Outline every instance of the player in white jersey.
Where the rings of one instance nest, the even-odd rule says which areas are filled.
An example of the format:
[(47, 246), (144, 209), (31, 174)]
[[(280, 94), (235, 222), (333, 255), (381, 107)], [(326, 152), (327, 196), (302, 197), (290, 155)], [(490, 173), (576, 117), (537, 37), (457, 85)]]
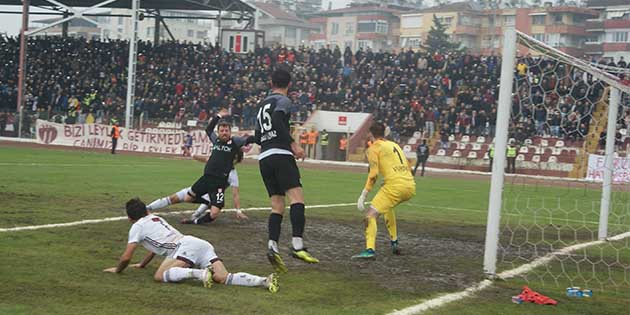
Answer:
[(129, 264), (135, 250), (140, 244), (149, 252), (141, 262), (131, 266), (137, 268), (144, 268), (157, 255), (166, 257), (154, 275), (155, 280), (161, 282), (178, 282), (189, 279), (195, 279), (203, 282), (205, 287), (210, 287), (213, 282), (229, 285), (256, 286), (267, 288), (270, 292), (275, 293), (279, 288), (277, 275), (272, 274), (267, 277), (261, 277), (243, 272), (235, 273), (229, 273), (209, 242), (192, 236), (182, 234), (162, 218), (152, 214), (148, 211), (145, 204), (137, 197), (128, 201), (126, 205), (127, 214), (132, 226), (129, 232), (127, 248), (119, 259), (118, 267), (106, 268), (103, 272), (121, 273)]
[[(181, 224), (201, 224), (211, 222), (215, 220), (221, 212), (222, 209), (216, 209), (208, 213), (205, 212), (209, 209), (210, 199), (208, 194), (206, 194), (201, 197), (207, 203), (201, 203), (190, 218), (185, 218), (181, 220)], [(233, 168), (228, 175), (228, 186), (232, 188), (232, 194), (234, 205), (236, 209), (235, 215), (238, 220), (246, 220), (249, 218), (240, 210), (240, 195), (238, 174), (235, 168)], [(202, 163), (207, 163), (209, 157), (196, 155), (192, 154), (191, 156), (193, 159)], [(235, 158), (234, 165), (235, 165), (241, 162), (243, 158), (243, 153), (241, 150)]]

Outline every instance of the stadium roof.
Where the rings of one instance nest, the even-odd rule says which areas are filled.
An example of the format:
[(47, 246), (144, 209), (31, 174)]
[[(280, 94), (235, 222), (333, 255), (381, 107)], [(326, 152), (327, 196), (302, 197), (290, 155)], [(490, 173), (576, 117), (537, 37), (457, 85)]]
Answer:
[[(145, 9), (185, 10), (211, 10), (234, 11), (253, 12), (256, 10), (240, 0), (142, 0), (140, 3), (140, 8)], [(70, 7), (91, 7), (105, 0), (61, 0), (58, 2)], [(102, 7), (106, 8), (131, 8), (131, 0), (119, 0)], [(44, 0), (30, 0), (30, 6), (55, 7), (52, 3)], [(0, 5), (13, 5), (22, 6), (22, 0), (0, 0)]]

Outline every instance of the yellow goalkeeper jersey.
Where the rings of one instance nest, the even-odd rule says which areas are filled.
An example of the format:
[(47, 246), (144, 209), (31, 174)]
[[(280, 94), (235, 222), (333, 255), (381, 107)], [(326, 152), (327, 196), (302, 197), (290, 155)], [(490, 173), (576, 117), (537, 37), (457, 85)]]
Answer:
[(379, 174), (383, 176), (384, 180), (384, 185), (413, 183), (415, 185), (407, 159), (400, 147), (396, 143), (382, 139), (378, 139), (368, 149), (369, 173), (367, 181), (365, 185), (365, 190), (371, 191)]

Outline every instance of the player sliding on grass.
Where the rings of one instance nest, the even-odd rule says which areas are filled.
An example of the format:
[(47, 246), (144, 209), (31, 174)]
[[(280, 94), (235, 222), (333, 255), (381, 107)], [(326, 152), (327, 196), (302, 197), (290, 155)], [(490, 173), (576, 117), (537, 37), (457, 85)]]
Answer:
[[(203, 176), (196, 181), (191, 188), (186, 188), (168, 197), (161, 198), (152, 202), (147, 206), (148, 210), (152, 211), (163, 208), (169, 205), (182, 202), (197, 203), (208, 203), (202, 197), (208, 193), (210, 201), (210, 214), (202, 218), (206, 222), (211, 222), (217, 217), (224, 205), (224, 194), (228, 181), (228, 176), (234, 165), (234, 160), (242, 146), (254, 142), (254, 136), (244, 137), (231, 137), (231, 126), (228, 122), (219, 120), (229, 114), (224, 108), (216, 115), (211, 120), (206, 130), (207, 135), (213, 144), (212, 153), (206, 164)], [(218, 137), (214, 132), (214, 128), (218, 125)]]
[[(206, 202), (199, 205), (199, 206), (191, 216), (189, 219), (187, 218), (181, 220), (181, 224), (202, 224), (206, 222), (210, 222), (216, 219), (220, 212), (216, 213), (206, 213), (209, 207), (210, 199), (208, 194), (201, 196)], [(232, 194), (234, 205), (236, 209), (236, 218), (239, 220), (247, 220), (248, 218), (240, 209), (240, 197), (238, 173), (234, 167), (230, 172), (228, 178), (228, 187), (232, 187)], [(203, 163), (208, 163), (209, 157), (194, 155), (193, 153), (192, 158)], [(234, 162), (235, 165), (241, 162), (243, 158), (243, 154), (242, 150), (239, 150)]]
[(303, 236), (305, 224), (305, 209), (303, 192), (300, 180), (300, 174), (295, 159), (304, 157), (304, 150), (291, 138), (289, 121), (291, 102), (287, 95), (291, 79), (289, 71), (279, 69), (274, 71), (272, 75), (272, 93), (259, 104), (255, 129), (256, 142), (261, 146), (261, 152), (258, 157), (261, 175), (270, 198), (272, 210), (268, 223), (268, 231), (269, 235), (267, 256), (271, 264), (277, 271), (286, 272), (286, 267), (279, 253), (278, 244), (285, 205), (285, 196), (289, 197), (290, 207), (290, 218), (292, 226), (292, 245), (291, 252), (292, 256), (309, 263), (316, 263), (320, 261), (308, 253), (303, 243)]
[(137, 197), (126, 202), (126, 210), (128, 218), (132, 225), (129, 233), (127, 246), (120, 259), (117, 267), (108, 268), (103, 272), (121, 273), (128, 265), (139, 244), (149, 251), (142, 262), (131, 265), (136, 268), (144, 268), (157, 255), (166, 257), (159, 267), (154, 276), (155, 280), (161, 282), (178, 282), (189, 279), (201, 280), (205, 287), (210, 287), (213, 281), (219, 283), (228, 285), (255, 286), (267, 288), (270, 292), (275, 293), (279, 288), (277, 275), (272, 274), (267, 277), (261, 277), (242, 272), (238, 273), (228, 273), (220, 258), (216, 254), (212, 245), (207, 241), (191, 236), (183, 235), (162, 218), (150, 213), (143, 202)]
[(370, 127), (370, 133), (373, 143), (368, 150), (369, 172), (366, 184), (358, 200), (357, 206), (360, 211), (365, 211), (364, 203), (367, 195), (374, 185), (379, 174), (384, 177), (384, 184), (376, 195), (365, 213), (366, 227), (366, 249), (351, 258), (356, 259), (369, 259), (374, 258), (377, 229), (376, 219), (379, 214), (383, 214), (390, 237), (392, 250), (395, 255), (400, 255), (400, 250), (397, 235), (396, 217), (394, 211), (394, 207), (401, 203), (410, 199), (415, 195), (415, 182), (411, 175), (408, 161), (400, 147), (395, 143), (384, 139), (385, 125), (377, 121)]

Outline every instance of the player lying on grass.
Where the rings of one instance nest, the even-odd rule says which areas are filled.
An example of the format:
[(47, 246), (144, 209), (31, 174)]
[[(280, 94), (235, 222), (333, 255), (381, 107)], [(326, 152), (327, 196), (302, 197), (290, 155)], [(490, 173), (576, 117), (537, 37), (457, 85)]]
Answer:
[[(196, 211), (192, 214), (190, 218), (185, 218), (181, 220), (181, 224), (201, 224), (214, 221), (221, 212), (212, 212), (206, 213), (209, 207), (208, 205), (210, 201), (208, 194), (201, 196), (207, 203), (200, 204)], [(230, 172), (228, 178), (228, 187), (232, 187), (232, 194), (234, 205), (236, 209), (236, 218), (240, 220), (247, 220), (248, 218), (240, 209), (240, 195), (238, 173), (234, 167)], [(203, 163), (207, 163), (210, 157), (195, 155), (193, 153), (192, 158)], [(235, 159), (234, 164), (237, 164), (241, 162), (243, 158), (243, 153), (241, 149)]]
[(205, 287), (210, 287), (213, 282), (229, 285), (250, 286), (257, 286), (266, 288), (274, 294), (279, 288), (277, 275), (272, 274), (267, 277), (261, 277), (242, 272), (238, 273), (229, 273), (209, 242), (189, 235), (183, 235), (162, 218), (150, 213), (143, 202), (137, 197), (126, 202), (126, 210), (128, 218), (132, 225), (129, 233), (127, 246), (120, 259), (117, 267), (107, 268), (103, 272), (121, 273), (129, 264), (138, 245), (142, 245), (149, 252), (141, 262), (130, 266), (137, 268), (143, 268), (151, 262), (155, 255), (166, 257), (159, 267), (154, 276), (155, 280), (161, 282), (178, 282), (189, 279), (201, 280)]
[[(208, 203), (203, 198), (204, 195), (208, 194), (210, 201), (210, 211), (216, 217), (224, 206), (224, 192), (228, 183), (228, 176), (234, 165), (234, 161), (243, 146), (254, 142), (254, 136), (244, 137), (235, 137), (231, 136), (231, 125), (225, 121), (220, 121), (222, 118), (228, 116), (227, 110), (223, 109), (216, 115), (211, 120), (206, 129), (206, 133), (213, 144), (212, 153), (206, 164), (203, 175), (189, 188), (184, 189), (170, 196), (158, 199), (152, 202), (147, 206), (148, 210), (152, 211), (166, 207), (170, 205), (182, 202), (197, 203)], [(214, 219), (212, 215), (206, 218), (206, 222), (210, 222)], [(218, 137), (214, 132), (214, 128), (218, 125)]]
[[(410, 171), (409, 163), (403, 152), (397, 144), (384, 139), (385, 127), (383, 123), (377, 122), (370, 127), (370, 133), (373, 143), (368, 150), (369, 172), (365, 186), (357, 202), (357, 206), (360, 211), (365, 211), (366, 230), (365, 234), (366, 240), (366, 249), (351, 258), (356, 259), (369, 259), (374, 258), (377, 232), (377, 224), (376, 219), (379, 214), (383, 214), (390, 237), (393, 254), (400, 255), (400, 250), (397, 235), (397, 227), (394, 207), (401, 203), (410, 199), (415, 195), (415, 183)], [(384, 183), (373, 199), (370, 205), (366, 211), (364, 203), (367, 195), (374, 185), (379, 174), (384, 177)]]

